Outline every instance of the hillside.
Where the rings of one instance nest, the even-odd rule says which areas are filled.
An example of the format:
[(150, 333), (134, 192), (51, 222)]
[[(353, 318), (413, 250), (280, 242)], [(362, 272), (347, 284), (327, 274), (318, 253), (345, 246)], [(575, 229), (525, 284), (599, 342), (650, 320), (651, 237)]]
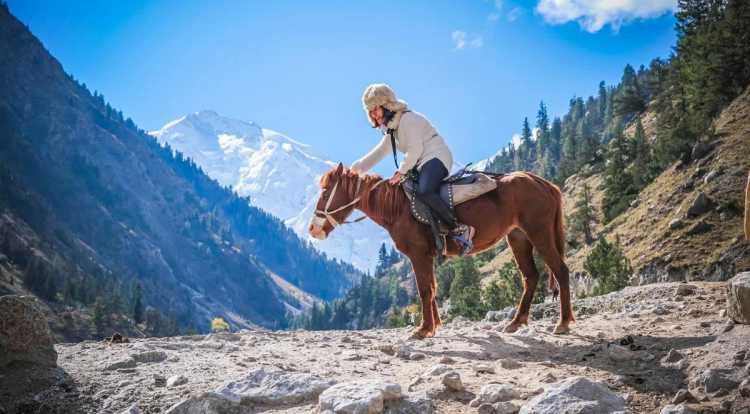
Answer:
[[(750, 246), (742, 238), (742, 209), (746, 176), (750, 163), (750, 88), (731, 103), (714, 122), (715, 139), (702, 146), (711, 149), (686, 163), (678, 162), (663, 172), (644, 188), (629, 208), (605, 226), (602, 213), (603, 191), (603, 172), (577, 173), (567, 179), (563, 187), (566, 215), (570, 215), (574, 201), (580, 196), (584, 183), (592, 190), (592, 204), (598, 217), (593, 227), (594, 233), (601, 233), (611, 240), (618, 239), (634, 270), (633, 284), (691, 280), (726, 280), (738, 272), (750, 269)], [(582, 292), (590, 289), (592, 281), (584, 276), (583, 263), (592, 246), (584, 246), (567, 252), (567, 262)], [(504, 251), (480, 269), (486, 275), (491, 275), (504, 264), (513, 260), (510, 251)], [(687, 217), (687, 211), (701, 192), (712, 201), (706, 211), (696, 217)], [(648, 111), (641, 117), (647, 137), (652, 141), (656, 139), (653, 111)], [(625, 129), (625, 135), (632, 137), (637, 118)]]
[[(276, 332), (257, 330), (182, 337), (138, 339), (121, 345), (90, 341), (56, 345), (59, 361), (58, 375), (36, 377), (29, 388), (53, 385), (32, 401), (7, 384), (8, 377), (0, 378), (0, 389), (6, 390), (6, 409), (23, 405), (26, 409), (49, 412), (112, 412), (227, 413), (310, 413), (332, 400), (340, 403), (340, 412), (347, 412), (345, 402), (359, 401), (374, 412), (427, 414), (442, 413), (525, 412), (545, 397), (554, 402), (554, 390), (576, 377), (581, 398), (597, 399), (601, 405), (610, 400), (620, 409), (635, 413), (657, 413), (673, 402), (693, 411), (671, 411), (667, 412), (738, 413), (750, 408), (750, 391), (747, 379), (749, 325), (733, 324), (723, 314), (725, 285), (721, 282), (700, 282), (693, 285), (670, 283), (628, 288), (608, 295), (576, 301), (577, 321), (572, 335), (551, 335), (558, 309), (555, 304), (533, 305), (533, 324), (513, 334), (502, 333), (503, 322), (456, 320), (448, 323), (435, 337), (419, 341), (403, 341), (411, 328), (314, 332), (306, 331)], [(383, 399), (379, 384), (389, 384), (394, 394)], [(614, 408), (595, 405), (589, 412), (615, 412)], [(561, 395), (557, 400), (571, 410), (573, 401)], [(497, 405), (480, 407), (480, 401)], [(335, 391), (330, 385), (342, 383)]]
[[(297, 237), (281, 221), (260, 210), (207, 176), (196, 164), (168, 146), (162, 146), (106, 102), (102, 96), (71, 78), (22, 23), (14, 18), (3, 3), (0, 14), (0, 143), (0, 294), (32, 292), (47, 302), (55, 331), (63, 338), (78, 339), (108, 335), (115, 329), (134, 334), (162, 335), (190, 331), (207, 331), (211, 318), (221, 316), (236, 327), (284, 327), (288, 311), (297, 312), (311, 302), (307, 295), (328, 300), (341, 295), (360, 274), (352, 267), (326, 258)], [(285, 280), (276, 284), (274, 274)]]

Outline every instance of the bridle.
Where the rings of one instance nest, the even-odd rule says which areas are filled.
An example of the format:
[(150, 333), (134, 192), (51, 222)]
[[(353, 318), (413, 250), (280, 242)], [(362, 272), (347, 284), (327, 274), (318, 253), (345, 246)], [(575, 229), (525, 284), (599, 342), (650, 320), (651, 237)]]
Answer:
[[(312, 221), (312, 225), (322, 227), (326, 220), (335, 228), (337, 225), (355, 223), (363, 220), (368, 217), (365, 215), (350, 221), (345, 220), (339, 223), (332, 215), (357, 204), (361, 199), (361, 195), (358, 195), (350, 202), (333, 210), (329, 210), (331, 204), (336, 192), (340, 180), (336, 181), (323, 210), (315, 209), (315, 216)], [(358, 175), (357, 186), (354, 194), (359, 194), (360, 187), (363, 179)], [(386, 180), (382, 179), (370, 188), (371, 191)]]

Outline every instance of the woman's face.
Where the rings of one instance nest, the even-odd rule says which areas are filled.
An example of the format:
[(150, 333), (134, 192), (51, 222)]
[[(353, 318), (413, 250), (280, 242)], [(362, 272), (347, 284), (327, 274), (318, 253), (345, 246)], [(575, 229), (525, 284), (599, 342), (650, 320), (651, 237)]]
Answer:
[(383, 125), (384, 115), (383, 108), (380, 106), (376, 106), (375, 108), (370, 111), (369, 110), (369, 114), (370, 118), (376, 122), (377, 126), (381, 126)]

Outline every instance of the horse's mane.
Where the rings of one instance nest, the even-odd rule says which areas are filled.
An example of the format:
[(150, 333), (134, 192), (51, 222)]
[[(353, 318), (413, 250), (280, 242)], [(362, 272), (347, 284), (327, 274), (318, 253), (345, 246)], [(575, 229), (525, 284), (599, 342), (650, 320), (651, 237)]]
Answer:
[[(362, 209), (373, 215), (381, 218), (387, 222), (392, 222), (404, 209), (408, 207), (408, 201), (400, 185), (392, 185), (386, 181), (380, 184), (371, 191), (376, 184), (383, 179), (381, 176), (367, 174), (361, 177), (363, 181), (360, 185), (361, 205)], [(358, 173), (348, 168), (344, 168), (340, 174), (337, 174), (337, 167), (323, 174), (320, 180), (320, 188), (327, 188), (333, 179), (339, 178), (339, 187), (352, 197), (356, 196), (357, 179), (360, 177)]]

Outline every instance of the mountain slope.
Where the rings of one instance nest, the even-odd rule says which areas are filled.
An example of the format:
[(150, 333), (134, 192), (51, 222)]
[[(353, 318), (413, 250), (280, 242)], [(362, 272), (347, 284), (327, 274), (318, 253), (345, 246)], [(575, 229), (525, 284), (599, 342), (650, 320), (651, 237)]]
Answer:
[(211, 317), (221, 315), (238, 326), (283, 326), (288, 305), (299, 306), (299, 300), (275, 283), (271, 271), (304, 291), (328, 300), (341, 294), (358, 275), (353, 268), (333, 262), (318, 254), (279, 221), (208, 178), (196, 165), (168, 147), (163, 147), (106, 103), (101, 95), (91, 93), (71, 78), (31, 33), (2, 6), (0, 10), (0, 136), (0, 207), (2, 213), (0, 247), (3, 290), (15, 290), (24, 277), (24, 284), (50, 304), (67, 309), (93, 306), (95, 302), (112, 300), (112, 311), (130, 307), (136, 298), (130, 286), (141, 285), (147, 317), (155, 315), (154, 310), (181, 326), (206, 330)]
[[(603, 220), (602, 207), (602, 173), (576, 174), (568, 178), (563, 187), (566, 215), (570, 215), (572, 208), (584, 185), (588, 185), (592, 192), (592, 205), (597, 214), (597, 222), (594, 226), (594, 233), (601, 233), (610, 240), (619, 239), (624, 253), (631, 262), (634, 272), (632, 282), (636, 284), (688, 280), (727, 280), (737, 272), (750, 269), (750, 246), (742, 238), (742, 210), (745, 180), (750, 164), (750, 88), (728, 105), (714, 122), (716, 137), (709, 145), (711, 149), (702, 156), (685, 163), (677, 162), (663, 172), (644, 188), (629, 208), (605, 226), (601, 224)], [(584, 245), (568, 252), (566, 260), (579, 284), (579, 291), (590, 289), (590, 281), (584, 276), (583, 263), (592, 247)], [(504, 264), (513, 260), (511, 252), (507, 249), (482, 268), (483, 274), (492, 275)], [(701, 192), (712, 202), (706, 212), (694, 217), (687, 217), (687, 211)], [(647, 111), (640, 117), (647, 136), (653, 141), (656, 135), (653, 111)], [(625, 131), (626, 137), (634, 134), (635, 119)]]
[(316, 248), (330, 256), (353, 264), (360, 269), (372, 271), (376, 265), (378, 249), (388, 237), (384, 230), (370, 221), (339, 228), (323, 243), (308, 236), (307, 228), (318, 198), (319, 188), (317, 184), (319, 176), (336, 164), (316, 154), (311, 147), (272, 130), (262, 128), (255, 123), (241, 121), (221, 116), (214, 111), (202, 111), (184, 116), (167, 124), (161, 130), (149, 132), (160, 141), (188, 156), (210, 176), (243, 196), (249, 197), (252, 204), (269, 212), (283, 221), (296, 232), (299, 237), (312, 243)]

